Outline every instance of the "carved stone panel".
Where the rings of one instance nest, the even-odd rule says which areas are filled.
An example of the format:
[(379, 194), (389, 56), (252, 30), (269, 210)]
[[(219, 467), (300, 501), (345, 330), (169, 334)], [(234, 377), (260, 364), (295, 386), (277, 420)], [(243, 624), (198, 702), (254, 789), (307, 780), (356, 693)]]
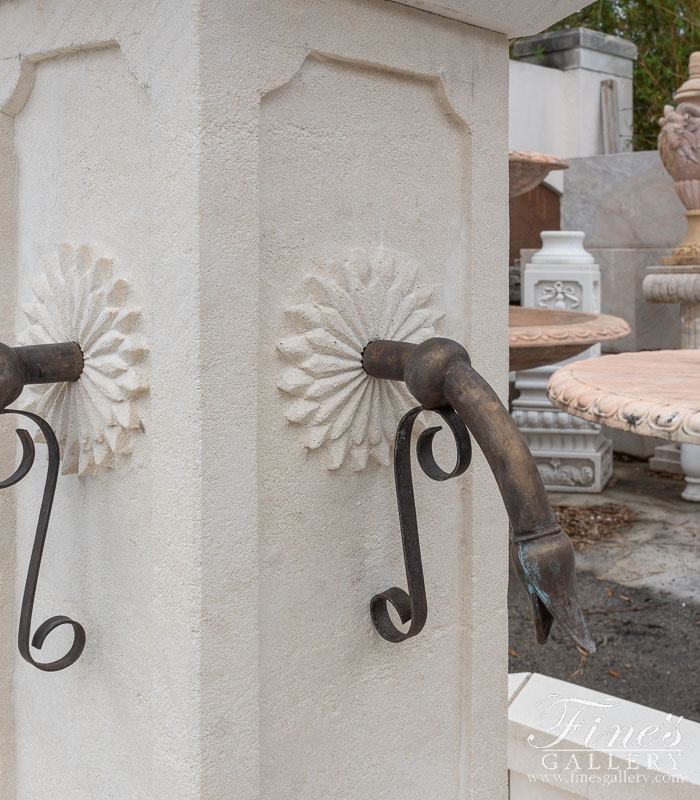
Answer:
[(594, 478), (595, 471), (593, 462), (580, 459), (570, 459), (552, 458), (548, 460), (538, 459), (537, 464), (545, 485), (556, 486), (587, 487), (592, 485)]
[[(14, 692), (26, 700), (15, 707), (17, 794), (3, 791), (2, 796), (39, 797), (103, 796), (100, 784), (86, 783), (80, 763), (100, 764), (100, 782), (126, 797), (142, 795), (152, 777), (154, 758), (152, 686), (154, 663), (151, 655), (159, 634), (153, 624), (154, 571), (149, 546), (160, 525), (154, 517), (153, 477), (160, 467), (152, 448), (144, 322), (149, 303), (149, 278), (155, 263), (146, 256), (160, 237), (152, 228), (151, 153), (148, 97), (116, 42), (93, 47), (73, 31), (68, 49), (53, 43), (30, 59), (51, 25), (49, 18), (58, 3), (30, 11), (24, 3), (14, 6), (36, 21), (36, 33), (23, 49), (20, 78), (9, 102), (17, 177), (16, 192), (2, 199), (14, 220), (14, 275), (4, 274), (3, 285), (16, 285), (14, 329), (17, 343), (30, 344), (67, 339), (79, 342), (85, 355), (85, 373), (75, 384), (35, 387), (22, 393), (16, 404), (20, 409), (30, 404), (54, 425), (61, 441), (63, 473), (55, 499), (39, 601), (84, 623), (88, 639), (84, 656), (59, 682), (37, 682), (34, 671), (15, 666)], [(26, 571), (43, 479), (43, 468), (36, 468), (17, 488), (16, 574)], [(41, 661), (60, 653), (61, 634), (51, 634), (40, 654)], [(0, 41), (19, 27), (1, 3)], [(14, 655), (16, 634), (2, 647)], [(64, 737), (66, 720), (72, 720), (70, 742)], [(46, 447), (37, 444), (37, 460), (44, 460)], [(128, 467), (112, 470), (97, 467), (122, 466), (128, 452)], [(76, 703), (78, 695), (90, 701)]]
[[(16, 625), (10, 612), (0, 622), (1, 674), (13, 677), (0, 686), (0, 796), (19, 800), (136, 798), (306, 800), (506, 798), (506, 618), (492, 613), (494, 592), (507, 585), (507, 517), (481, 453), (460, 480), (438, 485), (415, 469), (414, 480), (430, 612), (422, 637), (397, 648), (375, 633), (368, 610), (371, 596), (404, 576), (392, 469), (381, 464), (404, 400), (380, 415), (383, 439), (360, 472), (350, 468), (365, 455), (359, 419), (374, 427), (377, 417), (350, 414), (352, 404), (320, 405), (349, 444), (339, 470), (326, 469), (332, 441), (310, 451), (303, 443), (325, 423), (289, 422), (291, 404), (309, 398), (277, 388), (286, 370), (315, 372), (319, 363), (279, 344), (328, 324), (307, 323), (286, 309), (306, 304), (326, 318), (333, 308), (303, 282), (306, 275), (338, 286), (333, 258), (359, 248), (379, 275), (378, 253), (395, 253), (399, 280), (373, 285), (385, 305), (433, 290), (411, 313), (429, 312), (416, 329), (427, 335), (436, 311), (445, 311), (440, 333), (462, 341), (485, 378), (504, 394), (507, 365), (504, 287), (497, 270), (482, 268), (507, 258), (507, 55), (504, 36), (397, 3), (338, 0), (117, 3), (104, 0), (0, 1), (0, 217), (4, 342), (28, 326), (21, 306), (38, 301), (30, 280), (41, 279), (42, 261), (64, 242), (112, 262), (112, 279), (130, 284), (124, 307), (138, 309), (148, 355), (128, 368), (148, 370), (148, 391), (131, 398), (144, 430), (128, 428), (130, 456), (113, 449), (115, 467), (60, 477), (38, 604), (84, 622), (88, 646), (73, 670), (42, 682), (16, 655)], [(8, 547), (0, 574), (0, 601), (10, 610), (27, 563), (43, 476), (37, 468), (0, 503)], [(439, 463), (449, 464), (453, 439), (440, 433), (435, 439)], [(62, 643), (58, 631), (41, 652), (48, 660)], [(411, 263), (420, 265), (414, 285), (405, 281)], [(406, 736), (421, 720), (421, 737)]]
[(561, 309), (577, 310), (581, 308), (583, 289), (579, 282), (567, 280), (555, 280), (553, 281), (538, 281), (535, 286), (536, 305), (539, 307)]
[[(388, 654), (373, 640), (367, 606), (382, 561), (402, 570), (401, 556), (387, 532), (397, 530), (390, 452), (399, 418), (417, 403), (400, 387), (368, 378), (361, 368), (361, 352), (368, 340), (382, 336), (416, 341), (430, 337), (444, 303), (445, 269), (454, 269), (448, 308), (453, 312), (460, 279), (468, 277), (463, 245), (454, 234), (462, 226), (470, 135), (449, 106), (439, 82), (399, 74), (388, 68), (309, 56), (290, 81), (263, 97), (261, 112), (261, 237), (259, 353), (275, 367), (261, 373), (260, 393), (267, 415), (259, 417), (258, 475), (280, 475), (280, 481), (260, 480), (260, 544), (261, 659), (266, 663), (262, 734), (265, 751), (315, 753), (318, 764), (334, 760), (334, 797), (456, 796), (448, 775), (456, 765), (448, 750), (459, 747), (461, 720), (442, 714), (433, 717), (428, 697), (413, 697), (410, 706), (448, 747), (432, 754), (431, 781), (421, 778), (410, 786), (404, 777), (390, 782), (359, 776), (355, 765), (364, 759), (362, 740), (345, 739), (343, 760), (335, 759), (325, 730), (339, 713), (348, 727), (371, 728), (393, 743), (394, 757), (406, 763), (427, 749), (406, 742), (401, 733), (409, 723), (405, 698), (389, 697), (372, 675)], [(462, 544), (469, 535), (454, 510), (461, 487), (444, 485), (439, 494), (416, 479), (416, 493), (434, 582), (427, 587), (442, 629), (440, 665), (435, 666), (443, 708), (459, 703), (460, 690), (452, 677), (462, 658), (458, 607), (440, 601), (436, 580), (445, 588), (460, 580)], [(366, 641), (375, 655), (365, 663), (361, 691), (353, 692), (355, 655), (334, 664), (324, 657), (328, 641), (335, 640), (341, 627), (345, 650)], [(323, 662), (328, 701), (322, 708), (299, 707), (293, 686), (316, 669)], [(294, 764), (262, 765), (269, 797), (282, 796), (294, 782)], [(322, 772), (309, 766), (305, 797), (327, 796)], [(313, 542), (314, 558), (297, 557), (300, 536)], [(323, 613), (309, 598), (323, 597)]]

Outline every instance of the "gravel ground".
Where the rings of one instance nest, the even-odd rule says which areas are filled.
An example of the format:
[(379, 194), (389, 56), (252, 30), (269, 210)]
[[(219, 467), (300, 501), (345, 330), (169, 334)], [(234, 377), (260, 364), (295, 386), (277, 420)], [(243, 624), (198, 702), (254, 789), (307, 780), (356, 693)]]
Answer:
[(637, 519), (623, 531), (577, 552), (578, 594), (598, 648), (596, 653), (585, 658), (555, 623), (547, 645), (539, 646), (535, 641), (531, 607), (524, 590), (512, 574), (509, 596), (510, 638), (510, 672), (538, 672), (575, 683), (700, 722), (700, 505), (681, 500), (682, 482), (650, 473), (644, 462), (615, 462), (615, 483), (601, 495), (552, 494), (551, 503), (583, 507), (609, 502), (633, 510)]
[(586, 617), (597, 645), (596, 654), (584, 657), (555, 623), (549, 641), (543, 646), (536, 644), (530, 602), (517, 579), (512, 574), (509, 593), (510, 639), (509, 671), (514, 672), (537, 672), (591, 688), (700, 722), (700, 606), (680, 600), (668, 592), (657, 592), (623, 586), (607, 580), (601, 581), (589, 573), (578, 573), (578, 591)]

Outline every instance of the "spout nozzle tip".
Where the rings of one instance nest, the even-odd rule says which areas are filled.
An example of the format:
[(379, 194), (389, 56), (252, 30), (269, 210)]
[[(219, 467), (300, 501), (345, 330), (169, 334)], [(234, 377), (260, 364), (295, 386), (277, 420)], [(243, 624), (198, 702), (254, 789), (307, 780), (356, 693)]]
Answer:
[(514, 541), (512, 547), (513, 560), (516, 571), (526, 587), (531, 598), (538, 644), (543, 644), (547, 641), (554, 619), (577, 645), (589, 653), (595, 652), (595, 643), (589, 631), (576, 595), (574, 555), (572, 545), (566, 535), (560, 530), (552, 535), (521, 542)]
[(561, 625), (581, 651), (582, 649), (588, 654), (593, 654), (596, 650), (596, 644), (584, 622), (583, 625), (574, 630), (563, 624)]

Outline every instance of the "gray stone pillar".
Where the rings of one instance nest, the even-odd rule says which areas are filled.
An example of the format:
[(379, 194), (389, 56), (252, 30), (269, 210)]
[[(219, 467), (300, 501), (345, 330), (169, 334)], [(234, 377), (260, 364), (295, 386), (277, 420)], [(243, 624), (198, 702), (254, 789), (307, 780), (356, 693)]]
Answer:
[(514, 44), (512, 55), (518, 60), (547, 67), (570, 71), (572, 84), (569, 91), (578, 95), (591, 90), (591, 84), (599, 84), (601, 100), (598, 114), (574, 121), (583, 137), (587, 129), (595, 125), (599, 146), (596, 151), (602, 153), (611, 153), (631, 150), (632, 118), (633, 65), (637, 55), (637, 47), (627, 40), (584, 28), (576, 28), (545, 33), (521, 39)]

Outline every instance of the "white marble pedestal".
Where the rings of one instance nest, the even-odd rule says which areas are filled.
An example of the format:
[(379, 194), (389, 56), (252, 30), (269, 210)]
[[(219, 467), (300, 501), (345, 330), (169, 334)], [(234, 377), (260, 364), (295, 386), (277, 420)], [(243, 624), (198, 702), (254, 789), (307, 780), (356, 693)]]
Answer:
[[(551, 374), (565, 362), (517, 373), (515, 386), (521, 395), (512, 403), (512, 415), (524, 436), (535, 459), (546, 486), (549, 491), (601, 492), (612, 475), (612, 445), (595, 423), (573, 417), (554, 408), (546, 398), (546, 388)], [(523, 305), (544, 308), (553, 308), (600, 312), (600, 271), (592, 256), (583, 249), (584, 232), (551, 231), (541, 233), (543, 247), (533, 255), (523, 273)], [(600, 345), (591, 348), (576, 359), (600, 354)]]
[[(649, 268), (643, 283), (644, 296), (649, 303), (679, 303), (681, 322), (681, 349), (700, 349), (700, 265), (683, 265), (666, 264)], [(686, 485), (682, 494), (683, 499), (692, 502), (700, 502), (700, 446), (686, 443), (678, 445), (663, 445), (656, 448), (653, 456), (649, 462), (650, 469), (658, 471), (681, 472), (685, 475)]]

